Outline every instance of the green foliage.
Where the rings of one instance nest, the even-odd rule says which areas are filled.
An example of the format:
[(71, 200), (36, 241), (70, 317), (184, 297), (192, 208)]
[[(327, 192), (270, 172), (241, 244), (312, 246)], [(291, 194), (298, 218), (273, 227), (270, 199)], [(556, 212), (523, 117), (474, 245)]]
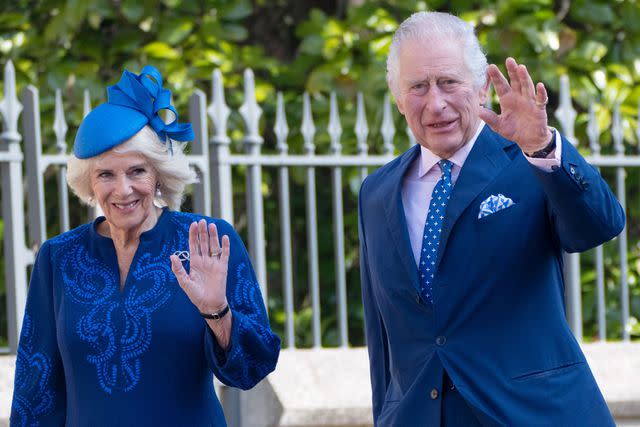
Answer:
[[(546, 83), (550, 96), (549, 112), (557, 108), (559, 76), (566, 73), (571, 77), (571, 93), (578, 113), (576, 136), (586, 144), (587, 109), (593, 104), (603, 134), (600, 142), (605, 153), (612, 151), (610, 130), (613, 106), (620, 102), (627, 151), (635, 153), (640, 80), (640, 8), (636, 0), (579, 0), (575, 1), (529, 0), (365, 0), (355, 5), (317, 1), (267, 0), (14, 0), (0, 5), (0, 65), (11, 59), (17, 68), (19, 88), (31, 83), (40, 89), (45, 151), (56, 152), (51, 129), (55, 88), (63, 89), (71, 140), (82, 117), (82, 92), (88, 88), (94, 105), (104, 100), (106, 86), (117, 81), (124, 67), (136, 72), (149, 63), (159, 68), (173, 92), (175, 105), (185, 117), (187, 98), (197, 87), (209, 94), (212, 70), (219, 68), (224, 76), (228, 104), (235, 112), (243, 101), (242, 71), (249, 66), (256, 74), (257, 100), (264, 110), (262, 125), (265, 138), (263, 152), (274, 152), (275, 92), (282, 91), (287, 106), (290, 152), (302, 153), (303, 142), (300, 132), (302, 91), (310, 92), (317, 131), (317, 152), (326, 154), (330, 141), (326, 132), (331, 90), (338, 94), (343, 130), (343, 153), (355, 153), (355, 93), (363, 92), (369, 125), (369, 152), (381, 152), (382, 101), (386, 92), (385, 59), (395, 28), (412, 12), (426, 9), (452, 12), (475, 24), (490, 61), (502, 65), (508, 55), (527, 65), (533, 77)], [(305, 171), (292, 167), (291, 178), (295, 296), (297, 345), (311, 344), (304, 187)], [(337, 345), (331, 204), (329, 170), (317, 170), (318, 191), (323, 345)], [(345, 168), (343, 173), (349, 325), (352, 345), (363, 345), (357, 247), (356, 192), (359, 184), (358, 169)], [(270, 311), (275, 329), (282, 334), (284, 323), (277, 196), (277, 175), (265, 168), (264, 183)], [(610, 338), (619, 335), (619, 297), (619, 270), (615, 248), (607, 250), (607, 308)], [(629, 276), (632, 315), (640, 316), (638, 223), (629, 221)], [(585, 335), (596, 335), (593, 264), (586, 258), (583, 267)], [(246, 233), (243, 166), (234, 169), (235, 226)], [(46, 210), (50, 236), (58, 232), (54, 171), (48, 170), (46, 186), (51, 208)], [(229, 131), (236, 148), (240, 151), (244, 125), (236, 112), (230, 116)], [(628, 193), (629, 218), (638, 218), (638, 180), (633, 180)], [(404, 118), (395, 113), (396, 145), (401, 152), (407, 147)], [(89, 219), (82, 209), (73, 209), (73, 226)], [(633, 333), (638, 337), (640, 327), (636, 324)]]

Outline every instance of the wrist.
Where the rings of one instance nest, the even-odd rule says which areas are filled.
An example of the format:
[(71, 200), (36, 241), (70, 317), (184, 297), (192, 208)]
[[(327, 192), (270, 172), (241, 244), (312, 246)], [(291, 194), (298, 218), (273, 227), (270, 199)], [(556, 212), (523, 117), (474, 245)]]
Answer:
[(525, 156), (526, 155), (531, 158), (546, 158), (549, 154), (555, 150), (556, 146), (556, 138), (555, 129), (549, 132), (551, 136), (548, 140), (548, 142), (545, 146), (538, 150), (531, 152), (525, 152)]
[(200, 315), (204, 318), (208, 319), (219, 320), (223, 318), (229, 313), (230, 309), (229, 305), (225, 303), (225, 305), (222, 309), (215, 311), (200, 311)]

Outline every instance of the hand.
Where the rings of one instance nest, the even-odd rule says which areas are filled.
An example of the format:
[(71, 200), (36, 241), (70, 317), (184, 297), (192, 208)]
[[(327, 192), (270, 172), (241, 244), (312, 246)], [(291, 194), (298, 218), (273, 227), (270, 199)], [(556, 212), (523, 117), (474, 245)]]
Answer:
[(177, 255), (171, 255), (172, 269), (180, 285), (191, 301), (201, 312), (211, 313), (220, 311), (227, 305), (226, 292), (226, 286), (228, 263), (230, 251), (230, 244), (228, 236), (224, 235), (222, 239), (222, 249), (219, 244), (217, 229), (215, 224), (208, 224), (203, 220), (192, 223), (189, 230), (190, 271), (188, 275)]
[(479, 115), (494, 131), (509, 140), (513, 141), (526, 153), (532, 153), (542, 149), (551, 141), (552, 133), (547, 125), (546, 105), (548, 101), (548, 96), (544, 84), (539, 82), (535, 87), (526, 67), (509, 57), (505, 62), (510, 81), (510, 84), (495, 64), (491, 64), (488, 69), (488, 74), (493, 84), (500, 103), (500, 115), (486, 108), (482, 108)]

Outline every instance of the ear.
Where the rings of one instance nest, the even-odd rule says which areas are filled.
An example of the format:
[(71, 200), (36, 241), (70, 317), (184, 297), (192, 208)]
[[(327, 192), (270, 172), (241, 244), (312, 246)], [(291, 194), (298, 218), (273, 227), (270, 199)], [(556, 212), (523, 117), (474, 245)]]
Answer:
[(485, 104), (487, 100), (491, 81), (487, 73), (486, 79), (484, 84), (479, 90), (479, 97), (481, 105)]

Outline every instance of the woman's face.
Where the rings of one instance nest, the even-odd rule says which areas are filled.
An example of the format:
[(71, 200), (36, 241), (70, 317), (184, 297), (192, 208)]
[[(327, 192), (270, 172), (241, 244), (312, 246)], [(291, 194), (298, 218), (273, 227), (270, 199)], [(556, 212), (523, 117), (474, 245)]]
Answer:
[(104, 213), (106, 220), (112, 231), (117, 230), (127, 232), (136, 232), (140, 233), (153, 227), (156, 220), (155, 210), (153, 202), (157, 183), (157, 174), (148, 159), (139, 153), (118, 153), (110, 150), (96, 158), (90, 170), (91, 187), (95, 198)]

